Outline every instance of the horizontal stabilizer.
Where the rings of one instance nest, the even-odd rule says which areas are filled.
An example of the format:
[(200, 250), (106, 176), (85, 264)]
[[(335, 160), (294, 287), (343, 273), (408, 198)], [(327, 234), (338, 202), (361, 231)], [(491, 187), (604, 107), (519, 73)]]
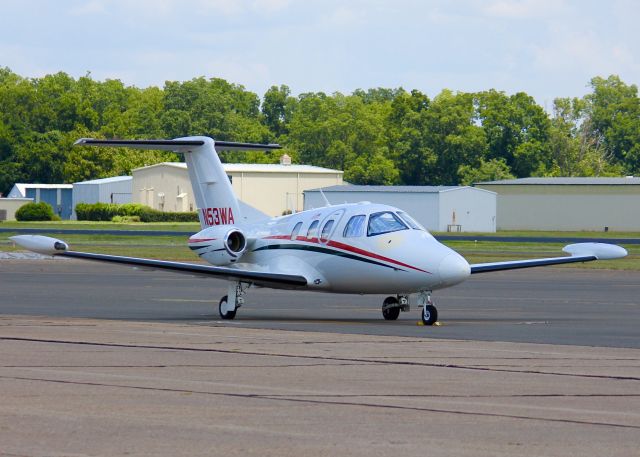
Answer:
[[(199, 146), (203, 146), (206, 142), (200, 137), (188, 137), (169, 140), (104, 140), (88, 138), (82, 138), (76, 141), (74, 145), (117, 147), (126, 147), (139, 149), (156, 150), (166, 150), (176, 152), (188, 152)], [(218, 141), (214, 141), (214, 147), (216, 151), (235, 150), (265, 150), (281, 149), (281, 146), (277, 144), (264, 144)]]

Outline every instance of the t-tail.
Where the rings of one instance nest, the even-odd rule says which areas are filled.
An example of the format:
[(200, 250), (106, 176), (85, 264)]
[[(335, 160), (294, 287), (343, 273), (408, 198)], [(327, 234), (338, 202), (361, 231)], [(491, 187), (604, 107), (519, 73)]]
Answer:
[(242, 221), (242, 215), (238, 201), (234, 193), (229, 179), (218, 156), (217, 151), (230, 150), (268, 150), (281, 148), (276, 144), (262, 144), (215, 141), (211, 138), (202, 136), (196, 136), (165, 140), (101, 140), (84, 138), (76, 141), (76, 145), (108, 146), (171, 151), (184, 154), (187, 167), (196, 202), (201, 228), (205, 228), (220, 225), (232, 225)]

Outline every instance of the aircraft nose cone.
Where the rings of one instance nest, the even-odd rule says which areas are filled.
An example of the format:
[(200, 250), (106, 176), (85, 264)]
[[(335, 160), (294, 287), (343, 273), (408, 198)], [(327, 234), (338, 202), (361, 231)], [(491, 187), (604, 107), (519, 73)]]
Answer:
[(439, 274), (442, 284), (446, 286), (449, 286), (457, 284), (465, 280), (470, 274), (470, 267), (467, 261), (463, 257), (456, 253), (451, 253), (444, 258), (440, 263), (438, 269)]

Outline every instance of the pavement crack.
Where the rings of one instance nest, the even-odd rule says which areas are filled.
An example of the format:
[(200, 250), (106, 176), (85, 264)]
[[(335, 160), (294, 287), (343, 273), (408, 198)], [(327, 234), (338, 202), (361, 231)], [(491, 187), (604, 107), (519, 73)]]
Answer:
[(386, 360), (308, 355), (285, 354), (235, 350), (191, 347), (146, 345), (138, 344), (110, 343), (83, 341), (59, 340), (16, 337), (0, 337), (0, 341), (19, 341), (52, 344), (61, 344), (87, 346), (138, 349), (146, 349), (189, 352), (213, 353), (267, 357), (295, 358), (299, 359), (361, 363), (426, 367), (492, 372), (524, 374), (595, 379), (603, 379), (625, 381), (640, 381), (640, 377), (636, 376), (605, 375), (570, 373), (534, 370), (529, 369), (525, 370), (486, 367), (460, 364), (418, 362), (405, 360)]
[(269, 394), (248, 394), (221, 392), (199, 391), (188, 389), (181, 389), (128, 385), (63, 380), (10, 376), (0, 376), (0, 379), (11, 380), (41, 382), (97, 387), (118, 388), (173, 393), (206, 395), (248, 399), (257, 399), (283, 402), (345, 407), (344, 406), (393, 410), (399, 410), (467, 416), (486, 417), (542, 422), (561, 423), (640, 430), (640, 426), (616, 423), (571, 419), (549, 418), (512, 414), (465, 411), (451, 409), (396, 405), (389, 405), (369, 402), (337, 401), (328, 400), (331, 396), (326, 396), (321, 399), (302, 398), (291, 396), (281, 396)]

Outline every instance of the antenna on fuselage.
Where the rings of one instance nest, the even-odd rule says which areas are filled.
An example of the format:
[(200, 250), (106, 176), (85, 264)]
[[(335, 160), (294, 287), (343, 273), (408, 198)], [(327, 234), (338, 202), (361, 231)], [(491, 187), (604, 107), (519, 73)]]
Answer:
[(322, 189), (321, 187), (319, 190), (319, 191), (325, 203), (325, 206), (328, 207), (332, 206), (330, 202), (329, 202)]

